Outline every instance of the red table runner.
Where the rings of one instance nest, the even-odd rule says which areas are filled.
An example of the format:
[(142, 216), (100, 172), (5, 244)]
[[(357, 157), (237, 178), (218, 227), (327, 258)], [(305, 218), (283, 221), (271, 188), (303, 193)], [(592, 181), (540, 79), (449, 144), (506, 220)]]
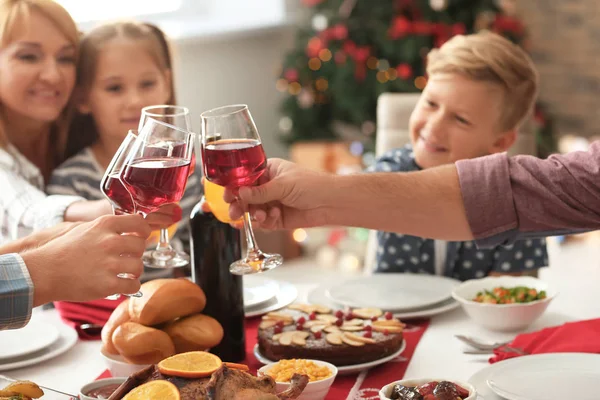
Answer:
[[(378, 399), (378, 393), (381, 387), (396, 380), (403, 379), (405, 372), (417, 346), (422, 336), (429, 325), (429, 319), (409, 322), (404, 331), (404, 337), (406, 341), (406, 348), (403, 353), (396, 358), (384, 364), (354, 375), (338, 375), (335, 380), (325, 400), (365, 400)], [(261, 318), (254, 318), (246, 321), (246, 350), (247, 356), (243, 363), (247, 364), (253, 373), (263, 365), (254, 357), (253, 350), (257, 340), (257, 331)], [(111, 377), (110, 371), (106, 370), (96, 379)]]

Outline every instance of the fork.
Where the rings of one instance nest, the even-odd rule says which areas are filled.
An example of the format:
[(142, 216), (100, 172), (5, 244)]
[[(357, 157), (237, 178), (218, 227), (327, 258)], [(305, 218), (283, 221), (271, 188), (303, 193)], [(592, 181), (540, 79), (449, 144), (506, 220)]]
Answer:
[(507, 345), (510, 341), (490, 343), (488, 342), (484, 342), (481, 340), (463, 335), (455, 335), (456, 338), (476, 349), (483, 351), (492, 351), (496, 348)]
[[(480, 349), (475, 349), (477, 350), (467, 350), (463, 351), (463, 354), (476, 355), (488, 355), (493, 353), (495, 349), (484, 350)], [(527, 355), (528, 353), (523, 350), (519, 348), (506, 346), (507, 345), (503, 345), (496, 348), (503, 348), (501, 349), (508, 352), (515, 353), (521, 355)]]

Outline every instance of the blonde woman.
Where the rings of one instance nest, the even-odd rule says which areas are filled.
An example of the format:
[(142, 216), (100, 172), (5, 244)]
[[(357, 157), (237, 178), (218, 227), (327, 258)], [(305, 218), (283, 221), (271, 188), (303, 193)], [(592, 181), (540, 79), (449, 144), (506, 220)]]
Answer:
[[(44, 187), (54, 168), (63, 161), (67, 130), (71, 115), (70, 99), (75, 84), (79, 34), (75, 22), (63, 7), (51, 0), (0, 0), (0, 102), (0, 197), (0, 243), (22, 237), (36, 230), (54, 225), (64, 221), (81, 221), (92, 220), (99, 216), (112, 213), (107, 200), (89, 201), (77, 196), (45, 195)], [(171, 206), (152, 218), (152, 227), (166, 227), (173, 223), (172, 213), (175, 207)]]

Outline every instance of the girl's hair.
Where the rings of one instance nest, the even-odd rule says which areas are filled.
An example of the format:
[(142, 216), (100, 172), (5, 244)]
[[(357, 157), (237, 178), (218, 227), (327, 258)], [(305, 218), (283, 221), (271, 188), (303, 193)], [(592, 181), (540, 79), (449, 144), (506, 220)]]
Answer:
[[(111, 40), (117, 38), (124, 38), (137, 41), (146, 47), (149, 54), (158, 67), (163, 71), (170, 70), (172, 75), (172, 65), (171, 50), (166, 36), (163, 31), (153, 24), (128, 21), (104, 24), (92, 30), (82, 37), (80, 44), (80, 54), (77, 69), (77, 76), (76, 89), (79, 95), (87, 95), (91, 88), (95, 79), (99, 53), (104, 45)], [(67, 158), (76, 154), (80, 151), (96, 142), (98, 135), (97, 129), (91, 114), (83, 114), (76, 112), (69, 131), (66, 154)], [(176, 104), (173, 79), (171, 74), (170, 96), (166, 104)]]
[[(53, 23), (60, 32), (78, 49), (79, 39), (79, 32), (76, 24), (68, 12), (60, 5), (52, 0), (0, 0), (0, 47), (4, 48), (14, 41), (15, 28), (19, 26), (27, 26), (30, 22), (31, 12), (38, 12)], [(72, 115), (73, 107), (70, 102), (52, 124), (49, 150), (56, 165), (64, 159), (64, 154), (67, 138), (67, 132)], [(2, 106), (0, 103), (0, 147), (5, 147), (10, 143), (6, 134), (6, 123), (4, 119)]]

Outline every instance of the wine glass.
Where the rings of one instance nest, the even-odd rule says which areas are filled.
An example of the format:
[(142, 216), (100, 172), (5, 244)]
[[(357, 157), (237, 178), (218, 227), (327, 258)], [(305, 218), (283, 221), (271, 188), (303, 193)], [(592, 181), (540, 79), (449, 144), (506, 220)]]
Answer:
[[(130, 194), (120, 181), (119, 176), (125, 160), (128, 154), (132, 148), (137, 138), (136, 132), (130, 130), (110, 162), (103, 176), (100, 186), (101, 191), (111, 204), (113, 211), (115, 215), (131, 214), (135, 213), (135, 204)], [(122, 273), (117, 275), (121, 278), (128, 279), (136, 278), (128, 274)], [(129, 297), (141, 297), (142, 293), (139, 291), (134, 294), (122, 294)], [(105, 297), (110, 300), (115, 300), (119, 298), (120, 293)]]
[[(202, 124), (202, 156), (204, 168), (205, 178), (211, 182), (221, 186), (236, 189), (242, 186), (252, 186), (266, 170), (267, 160), (262, 146), (260, 137), (247, 105), (242, 104), (219, 107), (205, 112), (201, 114)], [(262, 252), (257, 246), (251, 224), (249, 212), (245, 212), (243, 217), (245, 234), (247, 243), (247, 252), (246, 257), (231, 264), (230, 269), (231, 273), (239, 275), (250, 274), (267, 271), (283, 264), (283, 257), (278, 254), (270, 254)]]
[[(145, 265), (149, 267), (160, 268), (165, 268), (182, 267), (189, 264), (189, 256), (184, 252), (176, 250), (171, 246), (168, 228), (160, 229), (160, 239), (155, 250), (151, 250), (144, 253), (143, 260)], [(139, 124), (139, 130), (141, 131), (145, 123), (150, 119), (161, 121), (187, 131), (191, 131), (190, 113), (188, 108), (182, 106), (168, 105), (154, 105), (143, 107)], [(189, 175), (193, 174), (195, 166), (195, 157), (193, 153)]]
[[(165, 204), (176, 203), (181, 200), (186, 187), (193, 151), (193, 133), (153, 119), (148, 119), (144, 125), (126, 159), (125, 164), (120, 173), (120, 179), (131, 195), (136, 206), (136, 212), (146, 216), (150, 213), (156, 211)], [(162, 247), (160, 242), (158, 247), (150, 255), (154, 263), (147, 265), (156, 268), (171, 268), (187, 265), (189, 261), (178, 259), (176, 251), (170, 246)]]

